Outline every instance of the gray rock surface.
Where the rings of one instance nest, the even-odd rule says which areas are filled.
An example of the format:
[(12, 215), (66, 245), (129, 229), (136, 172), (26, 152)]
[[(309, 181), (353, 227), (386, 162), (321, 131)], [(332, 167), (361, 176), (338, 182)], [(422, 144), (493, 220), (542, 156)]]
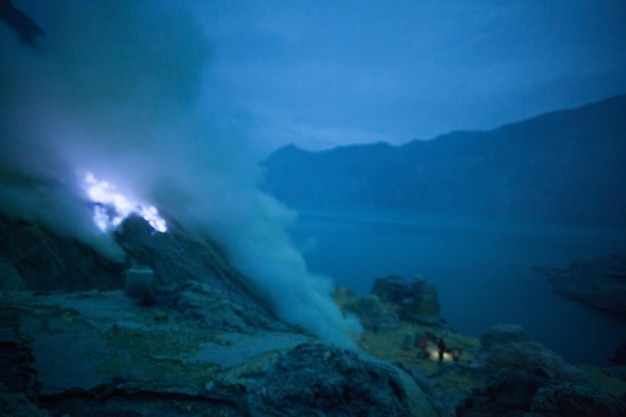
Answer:
[(575, 382), (564, 382), (550, 377), (540, 368), (528, 368), (524, 369), (504, 369), (497, 372), (492, 375), (489, 383), (486, 387), (476, 390), (466, 398), (464, 402), (456, 408), (456, 417), (586, 417), (591, 416), (616, 417), (625, 415), (626, 407), (626, 397), (613, 394), (592, 383), (584, 381)]
[(480, 339), (480, 347), (477, 352), (475, 358), (476, 363), (485, 371), (489, 373), (506, 369), (514, 370), (529, 369), (541, 369), (548, 377), (566, 381), (577, 381), (581, 379), (580, 371), (568, 363), (557, 354), (538, 343), (528, 340), (522, 327), (518, 325), (499, 325), (491, 327)]
[[(40, 293), (21, 291), (0, 291), (0, 365), (6, 371), (0, 382), (7, 386), (10, 394), (29, 392), (29, 400), (52, 412), (73, 415), (177, 416), (182, 415), (275, 416), (317, 415), (322, 416), (435, 416), (428, 399), (409, 374), (389, 363), (325, 344), (299, 330), (246, 309), (207, 284), (191, 282), (167, 291), (156, 292), (153, 306), (141, 305), (117, 291), (60, 292)], [(17, 399), (8, 395), (7, 401)]]
[(603, 389), (583, 376), (580, 370), (567, 363), (555, 353), (537, 343), (528, 341), (521, 326), (515, 325), (492, 326), (481, 338), (481, 346), (476, 355), (475, 371), (477, 375), (481, 375), (487, 385), (473, 391), (456, 409), (456, 417), (520, 417), (623, 416), (626, 409), (626, 395), (619, 396)]
[(54, 290), (84, 290), (96, 288), (103, 289), (112, 289), (121, 288), (123, 284), (123, 272), (128, 266), (104, 258), (92, 249), (72, 239), (58, 235), (36, 223), (27, 222), (0, 215), (0, 273), (4, 279), (1, 285), (3, 289)]
[(416, 416), (437, 416), (430, 402), (412, 377), (404, 371), (393, 366), (389, 363), (371, 359), (353, 352), (317, 344), (303, 344), (290, 352), (274, 364), (250, 386), (261, 394), (253, 397), (250, 411), (253, 417), (271, 416), (361, 416), (365, 417), (384, 416), (393, 417)]
[(393, 275), (376, 279), (370, 294), (378, 297), (382, 302), (394, 304), (398, 306), (398, 317), (402, 320), (411, 321), (429, 324), (435, 324), (441, 322), (440, 309), (437, 290), (433, 283), (422, 277), (416, 277), (411, 280), (408, 280), (402, 276)]
[[(470, 395), (456, 408), (456, 417), (530, 417), (528, 413), (534, 396), (538, 389), (549, 384), (549, 377), (539, 369), (507, 369), (493, 373), (490, 377), (490, 382), (485, 388), (477, 389)], [(540, 417), (540, 414), (532, 417)]]
[(149, 266), (154, 272), (154, 285), (156, 290), (172, 287), (191, 281), (196, 281), (208, 284), (221, 298), (231, 300), (242, 307), (268, 319), (273, 319), (270, 303), (247, 289), (246, 278), (229, 263), (216, 245), (210, 238), (192, 233), (173, 222), (168, 233), (154, 233), (151, 227), (141, 218), (134, 216), (127, 218), (116, 232), (115, 238), (130, 258), (124, 263), (115, 262), (105, 258), (89, 247), (73, 239), (61, 236), (37, 223), (26, 222), (0, 215), (0, 277), (5, 278), (0, 287), (6, 289), (26, 289), (35, 291), (68, 290), (85, 290), (98, 289), (103, 290), (122, 289), (124, 285), (124, 272), (131, 266), (130, 261)]
[(566, 362), (556, 354), (537, 343), (528, 341), (521, 326), (513, 325), (492, 326), (481, 338), (481, 346), (475, 357), (475, 373), (481, 375), (486, 385), (473, 391), (456, 409), (456, 417), (520, 417), (623, 416), (626, 409), (626, 394), (617, 395), (606, 390), (585, 378), (579, 370)]
[(532, 402), (530, 409), (532, 416), (569, 417), (584, 417), (591, 416), (614, 417), (621, 417), (626, 415), (626, 397), (620, 397), (609, 394), (605, 391), (594, 385), (588, 384), (576, 384), (568, 383), (545, 386), (539, 389), (534, 396)]

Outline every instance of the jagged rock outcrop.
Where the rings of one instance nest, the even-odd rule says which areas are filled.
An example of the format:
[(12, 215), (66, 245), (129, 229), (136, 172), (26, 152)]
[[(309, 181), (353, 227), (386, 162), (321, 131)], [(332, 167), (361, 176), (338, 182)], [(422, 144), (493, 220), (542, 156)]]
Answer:
[(189, 232), (171, 219), (169, 233), (155, 233), (146, 221), (136, 216), (129, 216), (115, 233), (115, 239), (129, 257), (125, 262), (116, 262), (104, 257), (90, 247), (74, 239), (61, 236), (38, 223), (23, 221), (0, 215), (0, 289), (24, 289), (38, 291), (65, 290), (65, 291), (98, 289), (102, 290), (121, 289), (124, 285), (124, 271), (131, 266), (131, 261), (149, 266), (154, 272), (155, 288), (165, 288), (179, 285), (191, 280), (206, 283), (221, 293), (223, 297), (236, 300), (246, 308), (262, 313), (267, 317), (272, 316), (269, 302), (250, 292), (246, 287), (247, 278), (238, 272), (227, 260), (217, 245), (208, 237)]
[(402, 320), (434, 324), (441, 322), (440, 309), (437, 290), (433, 283), (422, 277), (415, 277), (411, 281), (401, 276), (393, 275), (383, 278), (377, 278), (371, 291), (371, 295), (378, 297), (383, 303), (390, 303), (398, 306), (398, 317)]
[(560, 417), (582, 417), (591, 416), (618, 417), (626, 415), (626, 396), (619, 397), (608, 393), (597, 386), (592, 384), (581, 384), (565, 383), (542, 387), (538, 390), (533, 398), (530, 410), (533, 416)]
[(486, 387), (475, 390), (456, 410), (456, 417), (583, 417), (592, 416), (615, 417), (623, 416), (626, 411), (626, 397), (613, 394), (592, 383), (581, 381), (576, 383), (564, 382), (551, 378), (540, 368), (530, 368), (514, 371), (507, 369), (495, 373)]
[(398, 275), (389, 275), (391, 276), (376, 279), (369, 294), (359, 298), (353, 291), (345, 289), (338, 289), (334, 297), (341, 305), (344, 311), (349, 312), (356, 315), (363, 326), (367, 329), (375, 331), (393, 331), (399, 329), (403, 321), (431, 325), (443, 325), (444, 321), (441, 317), (437, 289), (431, 282), (420, 276), (410, 280)]
[(128, 266), (105, 258), (88, 246), (77, 241), (57, 234), (37, 223), (23, 221), (0, 215), (0, 288), (6, 289), (49, 290), (83, 290), (96, 288), (103, 289), (121, 288), (123, 284), (123, 272)]
[(578, 381), (581, 377), (580, 371), (568, 363), (557, 354), (538, 343), (528, 340), (522, 327), (518, 325), (498, 325), (490, 328), (480, 339), (480, 346), (475, 357), (477, 363), (485, 372), (495, 372), (504, 369), (516, 370), (525, 369), (540, 369), (549, 377), (564, 381)]
[(486, 386), (474, 390), (456, 409), (456, 417), (507, 417), (530, 416), (535, 417), (586, 416), (622, 416), (626, 408), (626, 395), (619, 396), (609, 392), (583, 377), (581, 371), (566, 362), (555, 353), (537, 343), (529, 341), (520, 325), (502, 325), (492, 327), (481, 338), (481, 345), (476, 355), (476, 373), (486, 381)]
[(261, 393), (255, 397), (251, 409), (251, 416), (258, 417), (271, 415), (280, 416), (330, 415), (340, 417), (361, 416), (365, 417), (384, 416), (392, 417), (417, 416), (436, 416), (434, 409), (424, 393), (409, 374), (389, 363), (371, 359), (355, 352), (317, 344), (305, 344), (294, 349), (274, 364), (251, 385), (251, 389)]
[(546, 276), (557, 293), (568, 298), (576, 300), (596, 309), (616, 315), (626, 319), (626, 253), (618, 253), (600, 257), (590, 257), (572, 261), (567, 267), (562, 268), (554, 266), (547, 266), (535, 267), (536, 271)]
[(509, 370), (498, 372), (491, 376), (490, 382), (486, 387), (477, 389), (470, 395), (456, 408), (456, 417), (523, 417), (529, 412), (533, 397), (539, 388), (548, 384), (548, 377), (539, 369), (523, 369), (514, 371)]
[(157, 287), (165, 287), (191, 281), (206, 283), (221, 294), (224, 298), (234, 300), (246, 308), (268, 316), (272, 315), (269, 300), (263, 298), (257, 293), (250, 291), (251, 281), (237, 270), (229, 261), (217, 243), (200, 231), (189, 231), (172, 219), (168, 219), (169, 229), (167, 233), (155, 233), (149, 224), (140, 217), (130, 215), (116, 231), (115, 236), (117, 242), (124, 250), (130, 259), (148, 266), (153, 270)]

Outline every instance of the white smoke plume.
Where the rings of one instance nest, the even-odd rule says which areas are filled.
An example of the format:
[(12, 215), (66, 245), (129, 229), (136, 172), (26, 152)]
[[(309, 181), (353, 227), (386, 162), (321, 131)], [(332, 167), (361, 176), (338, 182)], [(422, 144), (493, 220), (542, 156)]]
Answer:
[(211, 43), (201, 26), (182, 2), (103, 0), (57, 0), (49, 2), (23, 0), (13, 2), (40, 24), (47, 34), (26, 47), (6, 25), (0, 25), (0, 160), (0, 211), (26, 219), (36, 219), (61, 232), (80, 239), (110, 257), (123, 255), (111, 237), (96, 228), (79, 181), (87, 172), (116, 184), (118, 191), (134, 201), (152, 204), (190, 227), (202, 228), (224, 246), (231, 261), (271, 299), (277, 315), (290, 323), (299, 324), (323, 338), (346, 346), (351, 343), (347, 334), (359, 331), (356, 321), (344, 318), (331, 299), (331, 282), (308, 272), (302, 256), (292, 247), (285, 229), (294, 215), (256, 188), (260, 174), (243, 126), (236, 123), (238, 112), (225, 110), (228, 97), (210, 78)]

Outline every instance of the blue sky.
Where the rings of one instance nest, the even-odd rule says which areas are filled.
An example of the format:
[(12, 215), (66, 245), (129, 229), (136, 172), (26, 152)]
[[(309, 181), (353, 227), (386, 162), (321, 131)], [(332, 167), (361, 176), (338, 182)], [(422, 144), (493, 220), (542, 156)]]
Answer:
[[(212, 54), (207, 70), (208, 90), (216, 118), (244, 133), (262, 154), (291, 142), (308, 149), (320, 149), (344, 144), (381, 141), (400, 144), (415, 138), (429, 139), (454, 130), (490, 129), (550, 111), (574, 107), (626, 92), (626, 1), (622, 0), (399, 0), (337, 1), (265, 0), (152, 0), (167, 3), (174, 8), (191, 8), (211, 42)], [(46, 29), (46, 15), (37, 13), (37, 0), (14, 0), (18, 6), (23, 5)]]
[(457, 129), (488, 129), (550, 111), (577, 106), (626, 91), (626, 2), (609, 0), (493, 1), (443, 1), (427, 0), (405, 1), (321, 1), (231, 1), (202, 3), (196, 9), (213, 43), (214, 54), (211, 68), (213, 87), (250, 117), (250, 134), (269, 148), (292, 142), (305, 148), (316, 149), (344, 144), (382, 140), (398, 144), (415, 138), (426, 139)]

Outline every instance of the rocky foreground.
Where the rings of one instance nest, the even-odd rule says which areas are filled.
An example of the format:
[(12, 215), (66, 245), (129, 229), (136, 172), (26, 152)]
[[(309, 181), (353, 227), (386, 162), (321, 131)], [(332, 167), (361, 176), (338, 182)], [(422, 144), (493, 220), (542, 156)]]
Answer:
[[(527, 340), (520, 326), (500, 326), (490, 329), (480, 340), (454, 333), (443, 324), (429, 324), (400, 319), (398, 305), (379, 301), (377, 294), (360, 299), (347, 291), (338, 291), (338, 300), (350, 312), (377, 299), (380, 309), (361, 309), (377, 319), (371, 320), (355, 349), (341, 349), (322, 342), (294, 328), (245, 313), (240, 306), (220, 296), (206, 284), (191, 282), (155, 293), (153, 305), (145, 306), (117, 291), (44, 292), (5, 291), (0, 294), (0, 330), (2, 394), (0, 404), (10, 415), (27, 416), (307, 416), (503, 416), (531, 412), (533, 416), (587, 415), (620, 416), (626, 411), (626, 382), (623, 375), (589, 367), (574, 367), (541, 345)], [(390, 276), (378, 283), (405, 283), (407, 287), (424, 285), (423, 280), (409, 281)], [(435, 341), (443, 339), (447, 346), (441, 363)], [(426, 339), (425, 348), (418, 343)]]
[[(377, 280), (370, 294), (362, 298), (347, 290), (337, 289), (334, 299), (346, 314), (356, 314), (365, 328), (352, 349), (338, 348), (276, 319), (268, 305), (244, 289), (240, 278), (210, 242), (174, 231), (168, 236), (146, 234), (140, 222), (131, 220), (117, 238), (125, 250), (154, 273), (154, 287), (101, 288), (84, 277), (78, 282), (59, 284), (73, 272), (97, 270), (96, 279), (123, 286), (123, 266), (106, 263), (94, 253), (32, 224), (3, 219), (1, 231), (12, 233), (3, 237), (0, 303), (0, 406), (4, 416), (228, 416), (232, 417), (283, 416), (621, 416), (626, 414), (626, 375), (617, 368), (612, 370), (572, 365), (538, 343), (527, 340), (520, 326), (508, 325), (491, 328), (479, 339), (459, 334), (448, 328), (441, 316), (436, 288), (427, 279), (392, 276)], [(57, 287), (41, 289), (34, 276), (44, 283), (46, 273)]]
[[(155, 304), (149, 307), (139, 305), (119, 291), (102, 291), (59, 293), (6, 292), (1, 295), (2, 313), (2, 368), (9, 371), (3, 373), (2, 380), (15, 402), (23, 394), (53, 415), (140, 416), (173, 416), (206, 415), (227, 416), (306, 415), (311, 410), (338, 415), (382, 415), (383, 411), (390, 416), (435, 415), (432, 406), (409, 372), (355, 350), (343, 350), (322, 343), (310, 336), (278, 323), (250, 322), (239, 306), (219, 297), (208, 285), (189, 283), (155, 295)], [(10, 405), (5, 391), (5, 408)]]

